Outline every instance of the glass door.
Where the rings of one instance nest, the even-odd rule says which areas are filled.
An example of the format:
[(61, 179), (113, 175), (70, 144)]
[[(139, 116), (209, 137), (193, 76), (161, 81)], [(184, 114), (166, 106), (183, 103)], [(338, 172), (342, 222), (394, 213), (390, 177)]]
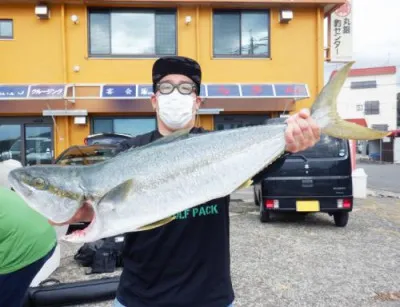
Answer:
[(52, 125), (25, 125), (25, 164), (30, 165), (51, 164), (53, 160), (53, 146)]
[(17, 124), (0, 124), (0, 161), (11, 159), (17, 160), (22, 163), (21, 150), (22, 150), (21, 135), (21, 125)]
[(22, 165), (49, 164), (53, 162), (54, 149), (53, 138), (53, 123), (51, 118), (41, 117), (0, 117), (0, 160), (12, 159), (20, 161)]

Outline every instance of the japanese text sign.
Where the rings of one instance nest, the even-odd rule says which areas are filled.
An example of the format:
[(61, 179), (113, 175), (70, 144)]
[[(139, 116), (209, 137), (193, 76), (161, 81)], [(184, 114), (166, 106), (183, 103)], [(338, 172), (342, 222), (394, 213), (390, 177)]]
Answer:
[(0, 85), (0, 99), (7, 99), (22, 98), (26, 98), (28, 94), (28, 86), (8, 85)]
[(31, 98), (60, 98), (64, 97), (65, 85), (32, 85), (30, 87), (28, 96)]
[(331, 14), (330, 21), (330, 58), (332, 62), (347, 62), (352, 60), (352, 36), (353, 32), (352, 25), (352, 17), (353, 9), (352, 5), (351, 0), (346, 0), (346, 3), (344, 4)]
[(119, 98), (117, 97), (126, 98), (135, 98), (136, 96), (136, 85), (105, 85), (102, 87), (102, 91), (101, 96), (104, 98), (110, 97), (111, 98)]

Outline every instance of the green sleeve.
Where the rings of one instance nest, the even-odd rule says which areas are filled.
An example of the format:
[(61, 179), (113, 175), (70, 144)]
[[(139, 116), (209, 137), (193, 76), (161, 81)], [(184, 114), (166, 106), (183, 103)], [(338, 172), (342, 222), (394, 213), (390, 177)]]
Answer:
[(38, 260), (46, 255), (57, 243), (57, 239), (55, 229), (48, 223), (47, 219), (32, 209), (14, 192), (8, 189), (0, 187), (0, 274), (4, 274), (16, 271)]

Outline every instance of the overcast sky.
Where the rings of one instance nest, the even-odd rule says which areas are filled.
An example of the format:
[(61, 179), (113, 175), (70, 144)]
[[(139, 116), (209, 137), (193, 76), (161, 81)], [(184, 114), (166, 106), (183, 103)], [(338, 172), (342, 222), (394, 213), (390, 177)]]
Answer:
[[(390, 65), (397, 65), (398, 74), (398, 79), (400, 83), (400, 0), (352, 0), (353, 4), (353, 58), (356, 62), (353, 67), (368, 67)], [(340, 67), (342, 64), (325, 64), (325, 80), (328, 78), (332, 70)]]

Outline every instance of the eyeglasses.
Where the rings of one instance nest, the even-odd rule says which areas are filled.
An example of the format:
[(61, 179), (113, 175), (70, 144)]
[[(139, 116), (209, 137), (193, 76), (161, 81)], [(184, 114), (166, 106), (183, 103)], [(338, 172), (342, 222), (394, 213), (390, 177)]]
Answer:
[(178, 84), (173, 84), (169, 82), (163, 82), (157, 84), (157, 90), (159, 90), (161, 94), (169, 94), (173, 92), (175, 88), (178, 89), (179, 92), (184, 95), (189, 95), (194, 92), (197, 88), (195, 84), (187, 82), (185, 82)]

